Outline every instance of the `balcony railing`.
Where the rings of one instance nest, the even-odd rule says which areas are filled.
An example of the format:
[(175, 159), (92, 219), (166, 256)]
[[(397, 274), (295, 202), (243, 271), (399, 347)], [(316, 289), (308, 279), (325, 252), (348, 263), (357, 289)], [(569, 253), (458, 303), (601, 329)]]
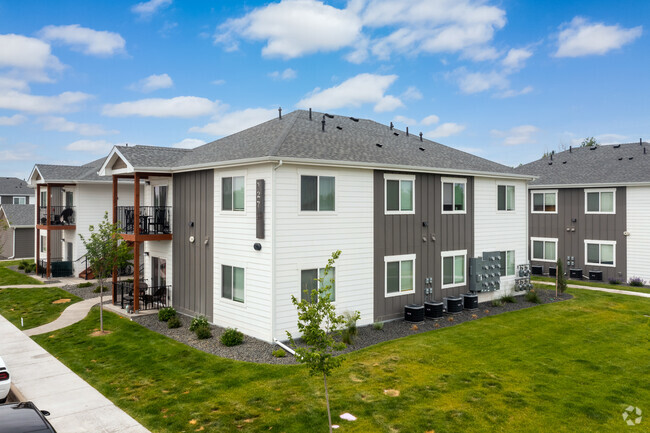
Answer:
[(140, 206), (139, 215), (137, 219), (135, 216), (134, 206), (118, 206), (117, 213), (118, 226), (124, 234), (134, 234), (136, 224), (138, 224), (140, 234), (172, 234), (171, 207), (149, 206)]
[[(171, 286), (149, 286), (146, 282), (141, 280), (139, 290), (139, 304), (140, 310), (146, 310), (159, 309), (168, 305)], [(134, 290), (132, 281), (119, 281), (114, 284), (115, 299), (114, 304), (119, 305), (123, 308), (132, 307), (134, 299)]]
[[(53, 225), (72, 226), (76, 224), (76, 214), (74, 206), (53, 206), (49, 206), (50, 210), (50, 218), (49, 225)], [(38, 223), (41, 225), (48, 225), (47, 212), (47, 206), (41, 206), (39, 209)]]

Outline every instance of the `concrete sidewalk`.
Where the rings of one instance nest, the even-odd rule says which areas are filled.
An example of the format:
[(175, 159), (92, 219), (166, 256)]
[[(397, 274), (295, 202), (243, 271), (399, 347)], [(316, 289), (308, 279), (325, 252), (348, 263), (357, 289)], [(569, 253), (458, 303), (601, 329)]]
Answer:
[(80, 321), (86, 317), (92, 306), (96, 305), (100, 303), (100, 296), (75, 303), (66, 308), (56, 320), (41, 326), (23, 331), (28, 336), (32, 336), (54, 331), (71, 325)]
[(92, 387), (12, 324), (0, 315), (0, 354), (7, 365), (14, 385), (26, 399), (34, 402), (39, 409), (48, 411), (52, 414), (47, 418), (59, 433), (86, 433), (91, 432), (114, 433), (148, 433), (145, 428)]
[[(567, 284), (567, 288), (572, 288), (604, 292), (616, 294), (620, 294), (641, 297), (650, 298), (650, 293), (636, 292), (632, 291), (603, 288), (598, 287), (586, 286), (571, 284)], [(532, 283), (547, 285), (551, 286), (555, 286), (555, 282), (541, 281), (537, 281), (533, 280)]]

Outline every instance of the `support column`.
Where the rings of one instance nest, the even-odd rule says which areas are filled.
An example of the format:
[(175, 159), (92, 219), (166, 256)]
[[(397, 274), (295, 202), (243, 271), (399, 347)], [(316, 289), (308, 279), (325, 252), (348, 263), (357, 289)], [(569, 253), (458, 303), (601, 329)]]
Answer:
[[(112, 223), (115, 225), (117, 222), (117, 211), (118, 197), (117, 193), (118, 185), (118, 179), (114, 174), (112, 177)], [(115, 266), (112, 271), (112, 303), (115, 304), (117, 303), (117, 292), (116, 288), (117, 284), (117, 269)]]
[[(40, 249), (40, 229), (36, 228), (36, 239), (35, 243), (36, 247), (35, 255), (36, 269), (36, 274), (39, 275)], [(39, 217), (40, 219), (40, 184), (37, 184), (36, 189), (36, 213), (35, 217), (36, 221), (35, 226), (36, 227), (40, 224)]]
[(51, 238), (50, 234), (51, 216), (51, 197), (50, 186), (48, 183), (47, 188), (47, 194), (46, 207), (47, 211), (46, 213), (48, 232), (47, 240), (46, 245), (46, 257), (47, 261), (46, 268), (46, 277), (50, 279), (51, 273)]
[(140, 243), (138, 239), (140, 232), (140, 174), (136, 172), (134, 175), (134, 240), (135, 238), (134, 247), (134, 311), (139, 311), (140, 279), (140, 273), (139, 269), (140, 265)]

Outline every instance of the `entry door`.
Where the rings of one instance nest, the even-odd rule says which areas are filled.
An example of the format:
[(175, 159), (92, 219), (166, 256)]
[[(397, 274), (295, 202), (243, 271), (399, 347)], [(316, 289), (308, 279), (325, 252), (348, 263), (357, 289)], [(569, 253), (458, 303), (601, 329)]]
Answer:
[(73, 245), (71, 242), (67, 242), (66, 245), (66, 260), (70, 262), (74, 261), (73, 260)]

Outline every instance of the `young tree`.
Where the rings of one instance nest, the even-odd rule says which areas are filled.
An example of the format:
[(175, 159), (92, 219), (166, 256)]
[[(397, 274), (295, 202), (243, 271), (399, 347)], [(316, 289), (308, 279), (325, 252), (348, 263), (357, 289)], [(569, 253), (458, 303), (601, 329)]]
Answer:
[[(333, 369), (341, 365), (341, 359), (334, 356), (334, 352), (345, 349), (346, 345), (339, 341), (347, 319), (342, 315), (337, 315), (334, 306), (331, 301), (329, 292), (332, 284), (324, 285), (325, 278), (332, 269), (335, 262), (342, 252), (338, 250), (332, 254), (324, 270), (324, 277), (318, 278), (318, 289), (312, 291), (310, 300), (304, 300), (298, 301), (296, 297), (292, 295), (292, 302), (298, 309), (298, 328), (302, 336), (302, 340), (307, 347), (298, 347), (291, 334), (287, 331), (290, 343), (296, 352), (296, 358), (299, 362), (308, 366), (310, 375), (322, 375), (324, 382), (329, 428), (329, 432), (332, 433), (332, 424), (327, 383), (327, 377)], [(356, 310), (351, 316), (355, 320), (359, 320), (360, 314)]]
[(556, 298), (558, 295), (558, 291), (563, 294), (566, 290), (567, 286), (567, 281), (562, 260), (563, 259), (558, 259), (557, 263), (556, 272)]
[(100, 331), (103, 332), (103, 291), (105, 279), (111, 275), (114, 268), (124, 267), (132, 258), (132, 253), (130, 248), (126, 242), (120, 242), (120, 230), (117, 225), (109, 222), (108, 217), (108, 212), (106, 212), (103, 220), (96, 228), (92, 225), (89, 226), (90, 236), (87, 240), (83, 235), (79, 235), (88, 253), (86, 253), (89, 265), (99, 282), (100, 290)]
[(581, 147), (593, 147), (591, 146), (597, 147), (599, 144), (595, 138), (593, 137), (586, 137), (581, 143)]

